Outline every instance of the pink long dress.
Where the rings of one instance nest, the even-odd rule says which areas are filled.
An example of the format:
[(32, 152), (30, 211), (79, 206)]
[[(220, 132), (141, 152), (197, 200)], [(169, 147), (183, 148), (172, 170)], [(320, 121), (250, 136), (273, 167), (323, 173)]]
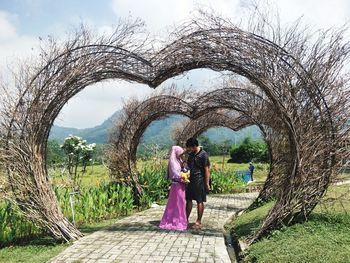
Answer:
[(163, 229), (183, 231), (187, 229), (188, 225), (186, 213), (185, 188), (185, 184), (181, 182), (180, 178), (181, 166), (182, 162), (179, 156), (185, 151), (179, 146), (172, 146), (168, 167), (168, 179), (172, 181), (171, 187), (169, 195), (167, 204), (162, 218), (159, 227)]

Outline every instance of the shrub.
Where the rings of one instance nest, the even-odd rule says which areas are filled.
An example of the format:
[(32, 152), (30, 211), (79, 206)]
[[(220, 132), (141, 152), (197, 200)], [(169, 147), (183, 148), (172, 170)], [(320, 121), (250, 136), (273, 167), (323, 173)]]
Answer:
[(2, 201), (0, 204), (0, 248), (6, 245), (11, 244), (17, 241), (25, 240), (34, 236), (41, 234), (42, 230), (24, 217), (20, 212), (17, 206), (8, 201)]
[[(108, 183), (98, 187), (89, 187), (91, 188), (84, 187), (80, 189), (80, 193), (74, 196), (74, 206), (75, 222), (78, 224), (89, 223), (111, 218), (122, 215), (128, 215), (130, 211), (132, 211), (134, 207), (134, 202), (132, 190), (130, 187), (122, 184), (112, 183)], [(67, 188), (55, 188), (56, 196), (57, 196), (62, 210), (64, 214), (70, 221), (73, 217), (69, 201), (69, 197), (71, 190)]]
[(241, 144), (237, 146), (233, 146), (230, 153), (231, 157), (232, 158), (228, 161), (230, 162), (241, 163), (245, 163), (249, 162), (253, 160), (255, 162), (268, 162), (269, 158), (267, 145), (264, 142), (260, 141), (253, 141), (250, 137), (246, 137)]
[(166, 198), (167, 198), (168, 194), (169, 183), (167, 179), (166, 178), (166, 167), (162, 166), (157, 169), (149, 169), (148, 167), (144, 167), (140, 174), (139, 175), (139, 181), (143, 188), (144, 192), (143, 201), (148, 197), (149, 199), (148, 203), (158, 202)]
[(241, 192), (245, 185), (242, 178), (238, 176), (236, 172), (235, 171), (225, 170), (224, 171), (220, 170), (215, 170), (211, 172), (212, 188), (212, 193), (217, 194), (230, 193), (234, 193)]

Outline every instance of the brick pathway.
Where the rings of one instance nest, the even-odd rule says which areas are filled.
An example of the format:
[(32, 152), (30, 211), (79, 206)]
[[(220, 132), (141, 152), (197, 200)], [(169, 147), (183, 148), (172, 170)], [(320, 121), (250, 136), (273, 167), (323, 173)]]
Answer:
[[(84, 237), (77, 241), (71, 246), (50, 261), (59, 263), (80, 262), (116, 262), (133, 262), (137, 263), (144, 262), (196, 262), (200, 263), (219, 262), (230, 262), (224, 241), (223, 232), (223, 226), (228, 219), (238, 210), (245, 208), (253, 201), (257, 194), (253, 193), (244, 193), (246, 194), (226, 195), (219, 195), (209, 196), (203, 220), (203, 229), (199, 231), (192, 230), (185, 232), (164, 231), (157, 227), (165, 206), (154, 208), (135, 214), (132, 216), (119, 220), (112, 226)], [(197, 210), (193, 209), (190, 222), (194, 222)]]

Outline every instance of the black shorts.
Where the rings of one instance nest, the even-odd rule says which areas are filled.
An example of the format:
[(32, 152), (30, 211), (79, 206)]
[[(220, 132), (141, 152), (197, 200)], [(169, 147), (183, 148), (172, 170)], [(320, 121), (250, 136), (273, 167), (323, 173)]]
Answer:
[(186, 190), (186, 200), (196, 200), (198, 204), (199, 203), (206, 202), (206, 194), (204, 181), (204, 177), (202, 174), (198, 174), (196, 175), (191, 175), (190, 178), (190, 183), (187, 185)]

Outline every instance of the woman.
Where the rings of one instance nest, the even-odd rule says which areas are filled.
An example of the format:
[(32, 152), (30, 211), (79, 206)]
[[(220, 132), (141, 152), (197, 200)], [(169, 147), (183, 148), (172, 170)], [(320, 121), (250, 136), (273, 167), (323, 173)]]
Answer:
[(169, 161), (168, 166), (168, 173), (167, 177), (171, 182), (171, 186), (169, 195), (168, 200), (164, 214), (160, 223), (160, 228), (170, 230), (177, 230), (181, 231), (186, 230), (188, 225), (186, 213), (185, 188), (185, 183), (183, 183), (180, 174), (183, 166), (183, 162), (181, 157), (184, 151), (181, 147), (177, 146), (173, 146), (171, 149)]

